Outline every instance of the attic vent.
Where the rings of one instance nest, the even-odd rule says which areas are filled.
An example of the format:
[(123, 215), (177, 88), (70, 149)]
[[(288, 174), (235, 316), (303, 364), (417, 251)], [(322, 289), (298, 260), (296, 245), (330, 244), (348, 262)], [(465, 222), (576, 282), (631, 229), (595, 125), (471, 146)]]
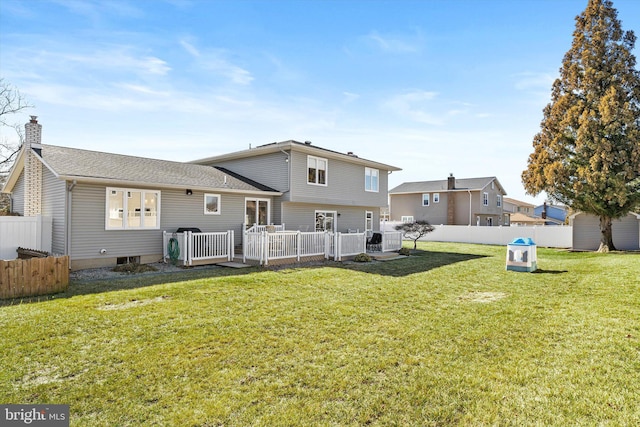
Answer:
[(313, 143), (310, 141), (305, 141), (305, 143), (304, 141), (305, 145), (310, 145)]
[(347, 155), (354, 157), (358, 158), (356, 157), (359, 157), (352, 152), (350, 151), (346, 153), (348, 154)]

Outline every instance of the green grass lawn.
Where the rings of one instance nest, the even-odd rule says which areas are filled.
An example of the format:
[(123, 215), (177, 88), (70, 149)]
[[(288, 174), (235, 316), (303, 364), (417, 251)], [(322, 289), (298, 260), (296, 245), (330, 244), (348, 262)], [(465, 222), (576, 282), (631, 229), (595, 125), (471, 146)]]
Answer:
[(223, 268), (102, 283), (72, 284), (69, 292), (52, 299), (0, 306), (0, 403), (69, 403), (72, 426), (128, 426), (151, 425), (184, 426), (296, 426), (587, 425), (638, 425), (640, 421), (640, 254), (574, 253), (538, 248), (538, 273), (505, 272), (505, 247), (421, 242), (417, 254), (401, 260), (363, 264), (328, 263), (324, 266), (236, 270)]

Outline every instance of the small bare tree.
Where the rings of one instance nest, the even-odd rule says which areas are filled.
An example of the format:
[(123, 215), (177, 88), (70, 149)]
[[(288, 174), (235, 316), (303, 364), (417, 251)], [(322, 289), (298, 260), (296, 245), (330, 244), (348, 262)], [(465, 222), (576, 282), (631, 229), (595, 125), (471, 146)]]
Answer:
[(3, 135), (0, 141), (0, 179), (9, 171), (22, 145), (24, 138), (23, 132), (21, 124), (10, 121), (9, 117), (23, 110), (34, 107), (27, 102), (18, 89), (9, 83), (4, 78), (0, 78), (0, 127), (5, 128), (11, 128), (16, 132), (17, 138), (17, 142), (11, 141)]
[(396, 226), (395, 229), (403, 232), (403, 236), (410, 239), (414, 241), (414, 251), (417, 247), (417, 241), (422, 237), (435, 229), (428, 221), (423, 220), (419, 220), (412, 223), (406, 223)]

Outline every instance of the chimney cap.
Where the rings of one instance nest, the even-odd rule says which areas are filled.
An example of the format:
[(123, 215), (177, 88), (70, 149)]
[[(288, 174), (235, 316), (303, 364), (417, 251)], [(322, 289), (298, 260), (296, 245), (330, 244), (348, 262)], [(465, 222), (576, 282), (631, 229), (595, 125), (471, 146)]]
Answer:
[(30, 118), (30, 123), (37, 123), (37, 117), (39, 116), (31, 115)]

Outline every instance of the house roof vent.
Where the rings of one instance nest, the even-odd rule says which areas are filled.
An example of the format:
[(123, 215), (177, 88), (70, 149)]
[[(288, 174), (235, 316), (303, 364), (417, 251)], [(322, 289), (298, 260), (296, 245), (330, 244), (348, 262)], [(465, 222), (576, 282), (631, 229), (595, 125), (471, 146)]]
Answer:
[(305, 145), (310, 145), (313, 143), (310, 141), (305, 141), (305, 143), (304, 141)]

